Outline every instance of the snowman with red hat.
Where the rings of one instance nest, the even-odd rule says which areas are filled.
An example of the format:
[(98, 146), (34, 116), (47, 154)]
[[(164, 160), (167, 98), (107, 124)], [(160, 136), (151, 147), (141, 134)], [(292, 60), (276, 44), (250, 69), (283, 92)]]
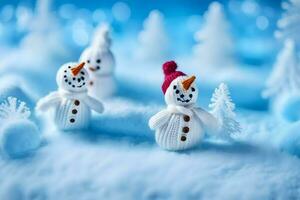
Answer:
[(79, 64), (70, 62), (72, 63), (67, 63), (61, 66), (57, 73), (56, 79), (58, 87), (58, 91), (53, 92), (45, 97), (38, 101), (36, 109), (39, 113), (44, 112), (51, 108), (55, 108), (55, 122), (58, 128), (63, 130), (82, 129), (88, 127), (91, 115), (91, 109), (99, 113), (103, 113), (103, 107), (102, 103), (88, 95), (87, 86), (89, 79), (88, 73), (84, 68), (85, 63), (83, 62)]
[(177, 65), (174, 61), (170, 61), (163, 64), (163, 68), (165, 79), (162, 86), (162, 90), (165, 96), (165, 101), (168, 107), (154, 115), (149, 121), (149, 127), (153, 130), (155, 130), (155, 139), (159, 146), (167, 150), (182, 150), (190, 148), (198, 144), (206, 133), (218, 132), (219, 128), (218, 122), (211, 114), (196, 106), (198, 95), (198, 89), (195, 82), (196, 78), (195, 76), (188, 76), (180, 71), (176, 71)]

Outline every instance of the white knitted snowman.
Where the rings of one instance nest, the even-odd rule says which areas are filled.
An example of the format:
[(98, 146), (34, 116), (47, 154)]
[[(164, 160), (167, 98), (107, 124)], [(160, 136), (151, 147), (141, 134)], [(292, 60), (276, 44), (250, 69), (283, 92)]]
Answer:
[(82, 129), (88, 127), (91, 115), (91, 110), (94, 110), (99, 113), (103, 113), (103, 107), (102, 103), (95, 99), (89, 96), (87, 92), (87, 85), (89, 78), (87, 71), (83, 68), (85, 63), (84, 62), (79, 64), (77, 63), (67, 63), (61, 66), (62, 67), (58, 70), (56, 79), (58, 86), (58, 91), (53, 92), (45, 97), (38, 101), (36, 108), (38, 112), (43, 112), (51, 108), (55, 108), (55, 122), (58, 128), (64, 130)]
[(81, 55), (80, 60), (81, 62), (85, 62), (86, 64), (85, 68), (87, 69), (90, 76), (90, 80), (88, 84), (88, 91), (89, 95), (99, 100), (110, 97), (115, 93), (116, 89), (116, 85), (114, 75), (115, 63), (115, 59), (113, 54), (110, 49), (111, 45), (111, 39), (109, 35), (109, 26), (105, 24), (96, 30), (94, 38), (90, 46), (85, 49)]
[(195, 105), (198, 97), (198, 90), (195, 81), (196, 77), (192, 76), (190, 77), (179, 71), (176, 71), (178, 65), (173, 61), (164, 63), (163, 68), (165, 76), (165, 80), (162, 86), (162, 89), (165, 95), (165, 101), (167, 105), (167, 108), (159, 112), (149, 120), (149, 127), (153, 130), (155, 130), (155, 139), (159, 146), (167, 150), (182, 150), (190, 148), (198, 144), (201, 140), (206, 132), (217, 132), (219, 128), (217, 120), (209, 113)]

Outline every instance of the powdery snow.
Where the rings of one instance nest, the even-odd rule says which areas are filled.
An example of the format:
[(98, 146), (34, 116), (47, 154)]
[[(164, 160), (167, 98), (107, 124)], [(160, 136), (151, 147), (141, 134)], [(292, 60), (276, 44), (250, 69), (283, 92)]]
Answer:
[[(211, 140), (207, 140), (196, 148), (188, 151), (180, 152), (164, 151), (158, 147), (153, 139), (154, 134), (146, 128), (148, 115), (154, 114), (159, 107), (140, 104), (124, 99), (116, 99), (106, 105), (108, 110), (102, 115), (94, 115), (92, 128), (88, 131), (62, 133), (47, 139), (43, 147), (32, 156), (22, 160), (12, 160), (0, 159), (0, 199), (7, 199), (93, 199), (229, 199), (288, 199), (299, 197), (299, 181), (300, 176), (299, 159), (285, 153), (281, 153), (272, 145), (261, 145), (257, 136), (263, 134), (263, 128), (250, 131), (246, 128), (241, 142), (228, 143), (217, 143)], [(241, 127), (263, 127), (273, 120), (258, 113), (254, 115), (247, 111), (238, 112), (238, 117), (245, 116)], [(109, 124), (114, 124), (116, 130), (104, 128)], [(46, 127), (44, 132), (50, 135), (52, 131), (57, 132)], [(106, 125), (100, 126), (102, 119), (106, 119)], [(129, 132), (117, 132), (124, 129)], [(260, 122), (256, 121), (260, 117)]]
[(17, 197), (16, 199), (128, 199), (254, 199), (294, 199), (299, 196), (299, 159), (254, 145), (243, 143), (237, 143), (232, 145), (205, 143), (200, 147), (190, 151), (179, 153), (164, 151), (158, 148), (154, 143), (146, 142), (133, 143), (130, 138), (125, 140), (108, 137), (109, 133), (102, 132), (97, 142), (86, 141), (73, 135), (63, 136), (56, 138), (38, 152), (35, 157), (8, 162), (0, 161), (0, 170), (1, 199), (14, 199), (10, 197)]

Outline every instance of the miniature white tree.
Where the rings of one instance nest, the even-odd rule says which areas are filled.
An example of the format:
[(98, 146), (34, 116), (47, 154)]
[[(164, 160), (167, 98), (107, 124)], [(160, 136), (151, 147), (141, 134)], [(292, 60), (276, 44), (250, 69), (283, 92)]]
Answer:
[(299, 48), (300, 42), (300, 0), (290, 0), (282, 3), (282, 7), (285, 11), (280, 19), (277, 24), (279, 30), (275, 32), (275, 36), (280, 39), (285, 40), (289, 38), (293, 40), (297, 45)]
[(234, 65), (234, 58), (233, 60), (234, 48), (233, 41), (230, 32), (230, 28), (229, 23), (226, 18), (223, 7), (220, 3), (214, 2), (210, 4), (207, 12), (204, 15), (204, 24), (202, 28), (195, 34), (195, 39), (197, 43), (194, 47), (194, 59), (196, 63), (204, 69), (210, 70), (211, 69), (221, 69), (225, 67), (230, 67)]
[(211, 99), (211, 103), (209, 106), (211, 109), (211, 113), (215, 116), (219, 123), (221, 128), (220, 129), (220, 134), (221, 138), (229, 140), (234, 136), (240, 133), (241, 129), (240, 124), (235, 119), (236, 116), (234, 111), (235, 109), (235, 105), (232, 100), (230, 94), (229, 90), (226, 84), (222, 83), (221, 83), (218, 88), (216, 88), (213, 95)]
[(166, 58), (166, 57), (169, 53), (169, 42), (168, 37), (165, 30), (164, 20), (164, 16), (158, 10), (154, 10), (152, 11), (151, 11), (148, 17), (144, 22), (144, 29), (139, 33), (138, 38), (138, 48), (137, 57), (140, 59), (150, 61), (161, 61)]
[(263, 94), (264, 97), (269, 98), (275, 97), (284, 93), (291, 93), (296, 92), (300, 90), (300, 68), (295, 50), (295, 43), (291, 40), (286, 40), (283, 48), (278, 55), (272, 72), (266, 83), (266, 88)]

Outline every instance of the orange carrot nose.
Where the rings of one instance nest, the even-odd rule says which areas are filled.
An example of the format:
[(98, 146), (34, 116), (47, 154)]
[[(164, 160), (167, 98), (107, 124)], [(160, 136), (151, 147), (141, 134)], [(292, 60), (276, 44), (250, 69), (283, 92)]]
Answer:
[(183, 81), (182, 82), (183, 88), (186, 90), (188, 90), (194, 81), (195, 81), (196, 77), (195, 76), (191, 76), (191, 77)]
[(83, 62), (81, 63), (75, 67), (71, 69), (73, 76), (77, 76), (77, 75), (81, 70), (84, 66), (85, 64), (85, 62)]

